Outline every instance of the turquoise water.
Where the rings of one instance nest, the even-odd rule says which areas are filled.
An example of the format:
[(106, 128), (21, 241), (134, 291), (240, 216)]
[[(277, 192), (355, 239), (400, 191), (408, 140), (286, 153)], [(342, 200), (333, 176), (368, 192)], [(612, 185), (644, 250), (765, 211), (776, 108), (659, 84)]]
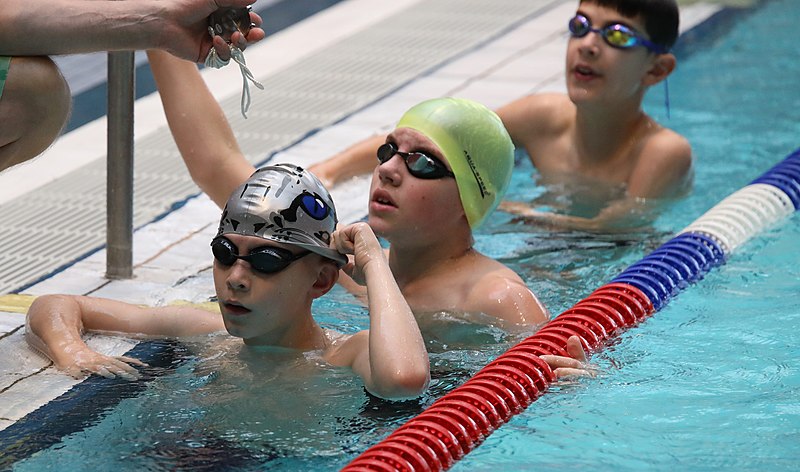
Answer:
[[(795, 361), (800, 355), (800, 337), (793, 328), (800, 323), (799, 219), (797, 215), (742, 246), (728, 263), (679, 295), (654, 317), (624, 334), (592, 359), (603, 369), (599, 377), (559, 385), (501, 428), (455, 466), (454, 470), (538, 470), (592, 468), (596, 470), (762, 470), (796, 470), (800, 459), (800, 375)], [(147, 388), (90, 420), (75, 416), (79, 427), (60, 442), (14, 465), (16, 470), (336, 470), (473, 373), (525, 334), (479, 321), (472, 323), (433, 313), (421, 319), (431, 355), (434, 384), (423, 400), (396, 404), (370, 398), (350, 372), (326, 367), (307, 355), (276, 361), (271, 354), (243, 352), (219, 336), (188, 341), (173, 352), (165, 366), (149, 370)], [(792, 21), (798, 9), (792, 0), (767, 2), (761, 9), (719, 22), (730, 30), (704, 36), (713, 40), (680, 59), (679, 69), (670, 81), (673, 117), (666, 123), (691, 139), (697, 159), (695, 192), (669, 206), (650, 230), (605, 236), (520, 227), (499, 213), (477, 238), (478, 248), (516, 268), (556, 315), (660, 245), (732, 191), (736, 191), (800, 145), (800, 70)], [(346, 332), (367, 327), (366, 311), (339, 289), (314, 309), (323, 325)], [(548, 191), (530, 184), (532, 169), (524, 163), (515, 175), (510, 199)], [(646, 110), (665, 120), (661, 88), (648, 95)], [(211, 290), (211, 280), (192, 281)], [(98, 397), (86, 406), (104, 402)]]

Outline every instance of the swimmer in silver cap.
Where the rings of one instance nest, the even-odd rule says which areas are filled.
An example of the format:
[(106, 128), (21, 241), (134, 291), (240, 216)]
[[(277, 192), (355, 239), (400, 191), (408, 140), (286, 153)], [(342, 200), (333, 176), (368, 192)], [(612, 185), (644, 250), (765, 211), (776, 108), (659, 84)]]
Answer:
[(327, 190), (313, 174), (297, 166), (286, 164), (279, 164), (256, 170), (247, 181), (234, 191), (224, 207), (215, 242), (229, 234), (254, 236), (276, 242), (290, 244), (318, 254), (343, 265), (347, 262), (347, 257), (330, 247), (331, 237), (338, 221), (333, 202)]
[[(368, 391), (383, 398), (399, 399), (419, 396), (427, 387), (430, 378), (428, 357), (418, 326), (390, 271), (383, 249), (367, 224), (358, 223), (336, 231), (336, 210), (327, 191), (312, 173), (292, 165), (272, 165), (258, 170), (231, 194), (222, 214), (218, 232), (210, 245), (214, 256), (213, 277), (221, 315), (193, 307), (143, 307), (108, 299), (65, 295), (50, 295), (37, 298), (28, 311), (26, 338), (31, 345), (48, 356), (58, 368), (76, 377), (94, 373), (108, 377), (137, 378), (139, 361), (128, 357), (110, 357), (91, 350), (80, 337), (84, 329), (173, 337), (192, 336), (226, 330), (231, 335), (242, 339), (247, 347), (317, 351), (328, 364), (350, 368), (362, 378)], [(312, 302), (329, 291), (337, 281), (340, 268), (365, 284), (370, 295), (370, 329), (347, 335), (323, 328), (311, 317)], [(353, 255), (349, 263), (346, 254)]]

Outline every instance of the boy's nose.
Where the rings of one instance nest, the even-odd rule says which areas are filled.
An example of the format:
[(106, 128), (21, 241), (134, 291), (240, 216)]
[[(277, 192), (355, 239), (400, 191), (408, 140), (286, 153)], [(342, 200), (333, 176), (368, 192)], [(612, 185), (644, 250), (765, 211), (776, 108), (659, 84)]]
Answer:
[(396, 154), (387, 161), (379, 165), (377, 169), (378, 173), (378, 176), (382, 182), (389, 183), (398, 186), (402, 179), (402, 171), (401, 167), (405, 166), (402, 157)]
[(593, 57), (597, 55), (599, 51), (601, 45), (602, 39), (599, 34), (594, 32), (590, 32), (582, 37), (575, 39), (580, 42), (578, 43), (579, 52), (583, 55)]
[(229, 289), (236, 291), (244, 291), (248, 290), (250, 283), (249, 283), (251, 272), (250, 274), (251, 269), (248, 262), (240, 260), (237, 260), (231, 267), (230, 271), (226, 279), (226, 283)]

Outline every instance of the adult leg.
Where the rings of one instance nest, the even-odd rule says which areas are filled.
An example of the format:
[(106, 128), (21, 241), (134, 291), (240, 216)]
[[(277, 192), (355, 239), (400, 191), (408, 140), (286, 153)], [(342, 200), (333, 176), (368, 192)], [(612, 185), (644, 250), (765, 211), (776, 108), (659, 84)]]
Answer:
[(40, 154), (51, 145), (58, 136), (66, 123), (71, 107), (71, 98), (68, 85), (54, 62), (49, 57), (12, 57), (0, 101), (0, 171), (30, 159)]

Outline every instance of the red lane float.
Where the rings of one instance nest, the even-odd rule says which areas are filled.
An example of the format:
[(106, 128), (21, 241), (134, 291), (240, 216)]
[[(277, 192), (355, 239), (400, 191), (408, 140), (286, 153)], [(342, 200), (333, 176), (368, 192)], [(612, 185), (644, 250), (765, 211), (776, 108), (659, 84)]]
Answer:
[(347, 471), (443, 471), (483, 441), (489, 434), (539, 397), (555, 379), (553, 372), (540, 356), (546, 354), (566, 355), (567, 339), (574, 335), (579, 336), (586, 350), (593, 350), (624, 329), (634, 325), (653, 312), (653, 305), (640, 289), (623, 283), (612, 283), (602, 287), (549, 323), (539, 331), (518, 344), (480, 370), (469, 380), (436, 401), (422, 413), (399, 428), (382, 441), (367, 450), (343, 469)]

